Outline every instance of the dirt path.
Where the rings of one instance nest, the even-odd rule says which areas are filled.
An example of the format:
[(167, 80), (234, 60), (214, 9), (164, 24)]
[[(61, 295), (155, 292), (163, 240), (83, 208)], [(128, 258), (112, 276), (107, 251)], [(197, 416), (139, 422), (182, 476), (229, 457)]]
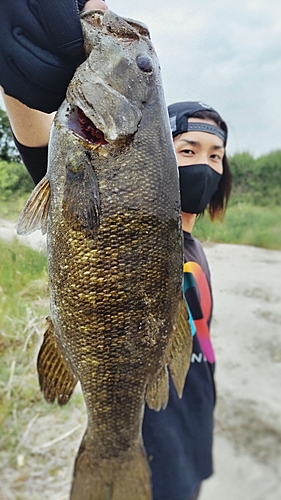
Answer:
[(45, 248), (46, 238), (45, 236), (42, 236), (41, 231), (37, 231), (28, 236), (18, 236), (15, 227), (15, 223), (2, 219), (0, 219), (0, 238), (6, 240), (10, 241), (16, 238), (21, 243), (29, 246), (35, 250), (41, 251)]
[(214, 455), (215, 459), (216, 473), (205, 485), (201, 500), (281, 500), (281, 393), (280, 389), (281, 373), (281, 252), (245, 246), (227, 245), (215, 245), (205, 248), (212, 274), (215, 307), (212, 331), (217, 361), (216, 375), (218, 398), (216, 413), (216, 431)]

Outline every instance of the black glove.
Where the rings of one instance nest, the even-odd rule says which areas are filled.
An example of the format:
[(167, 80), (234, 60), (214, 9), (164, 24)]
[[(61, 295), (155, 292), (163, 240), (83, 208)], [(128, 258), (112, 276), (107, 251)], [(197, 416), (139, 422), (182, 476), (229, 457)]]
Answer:
[[(30, 107), (49, 113), (57, 109), (65, 97), (66, 89), (78, 64), (83, 60), (83, 38), (77, 0), (0, 0), (0, 82), (7, 95), (14, 97)], [(79, 0), (79, 7), (82, 8), (86, 1)]]

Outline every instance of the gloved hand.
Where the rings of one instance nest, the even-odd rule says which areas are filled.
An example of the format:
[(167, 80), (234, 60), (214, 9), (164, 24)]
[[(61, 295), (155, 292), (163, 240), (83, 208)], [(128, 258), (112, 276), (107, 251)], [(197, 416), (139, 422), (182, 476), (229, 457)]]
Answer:
[(66, 89), (78, 63), (83, 59), (83, 36), (79, 16), (78, 2), (81, 9), (87, 0), (0, 0), (0, 84), (4, 89), (6, 94), (16, 98), (28, 106), (49, 113), (58, 109), (65, 96)]

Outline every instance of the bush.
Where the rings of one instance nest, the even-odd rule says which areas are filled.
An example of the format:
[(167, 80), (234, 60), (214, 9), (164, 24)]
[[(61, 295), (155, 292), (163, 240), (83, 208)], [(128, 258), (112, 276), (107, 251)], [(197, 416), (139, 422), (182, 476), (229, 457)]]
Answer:
[(19, 197), (23, 195), (32, 191), (34, 185), (27, 171), (22, 163), (14, 162), (0, 161), (0, 199), (4, 201), (8, 200), (10, 197), (15, 196)]
[(20, 161), (20, 156), (16, 147), (14, 143), (12, 134), (9, 121), (7, 114), (4, 110), (0, 109), (0, 159), (8, 162), (13, 161)]
[(236, 154), (229, 158), (230, 167), (233, 175), (233, 187), (231, 199), (231, 206), (239, 202), (250, 203), (257, 205), (264, 206), (281, 205), (281, 150), (267, 154), (255, 160), (250, 154), (246, 153)]

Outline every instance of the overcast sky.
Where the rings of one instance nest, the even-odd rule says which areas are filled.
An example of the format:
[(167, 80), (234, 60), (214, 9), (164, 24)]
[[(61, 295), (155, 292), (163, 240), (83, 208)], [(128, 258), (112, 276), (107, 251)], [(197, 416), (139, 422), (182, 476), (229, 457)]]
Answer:
[(162, 69), (162, 75), (167, 104), (183, 100), (203, 100), (216, 108), (227, 122), (229, 127), (229, 153), (247, 151), (257, 156), (281, 148), (281, 0), (142, 0), (135, 2), (128, 0), (109, 0), (111, 11), (144, 21), (149, 27)]
[(183, 100), (201, 100), (216, 108), (229, 125), (229, 138), (228, 151), (231, 155), (235, 152), (247, 151), (256, 156), (281, 148), (281, 0), (139, 0), (138, 2), (130, 0), (107, 0), (108, 5), (115, 13), (142, 21), (147, 24), (162, 67), (162, 77), (167, 104)]

